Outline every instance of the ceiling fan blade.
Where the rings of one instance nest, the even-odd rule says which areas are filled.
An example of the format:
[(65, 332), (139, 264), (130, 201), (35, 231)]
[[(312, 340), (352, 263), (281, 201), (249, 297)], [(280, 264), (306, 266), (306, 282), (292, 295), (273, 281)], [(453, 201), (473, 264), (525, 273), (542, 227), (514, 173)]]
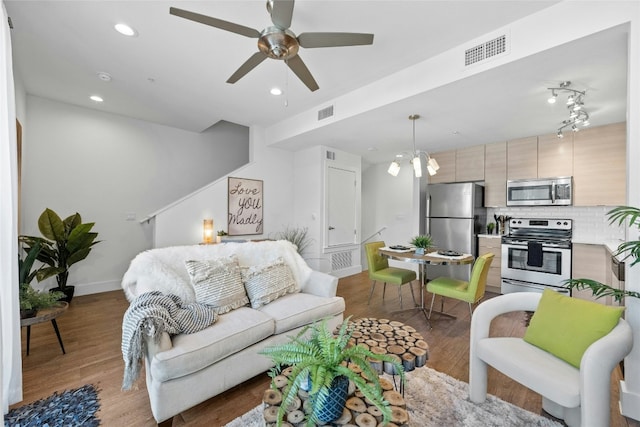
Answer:
[(272, 4), (271, 13), (271, 18), (274, 25), (282, 29), (288, 29), (291, 25), (293, 11), (294, 5), (294, 0), (273, 0)]
[(289, 59), (285, 61), (289, 67), (298, 77), (312, 92), (320, 88), (303, 61), (302, 60), (299, 55), (296, 55)]
[(215, 18), (200, 14), (177, 8), (170, 7), (170, 14), (207, 25), (231, 32), (246, 36), (252, 38), (260, 38), (260, 32), (252, 28)]
[(305, 48), (336, 47), (343, 46), (366, 45), (371, 45), (373, 42), (374, 34), (360, 33), (341, 33), (333, 32), (329, 33), (323, 32), (308, 32), (300, 34), (297, 38), (300, 45)]
[(254, 68), (266, 59), (267, 57), (265, 54), (259, 51), (254, 54), (237, 69), (231, 77), (226, 82), (232, 84), (236, 82)]

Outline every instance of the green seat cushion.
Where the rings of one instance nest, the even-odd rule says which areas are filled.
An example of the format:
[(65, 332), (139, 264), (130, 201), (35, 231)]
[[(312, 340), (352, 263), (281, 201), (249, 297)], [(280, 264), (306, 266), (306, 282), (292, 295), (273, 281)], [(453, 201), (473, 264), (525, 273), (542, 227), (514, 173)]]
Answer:
[(416, 274), (414, 271), (410, 270), (392, 267), (388, 267), (377, 271), (372, 273), (370, 271), (370, 278), (373, 280), (382, 281), (388, 283), (399, 285), (410, 282), (416, 279)]
[(453, 298), (467, 302), (474, 303), (473, 299), (474, 295), (468, 293), (467, 290), (470, 282), (468, 282), (449, 277), (439, 277), (427, 283), (427, 291), (439, 295), (446, 297)]
[(543, 294), (524, 337), (524, 341), (536, 346), (579, 368), (582, 356), (590, 345), (610, 332), (617, 324), (625, 308), (608, 306), (593, 302), (569, 297), (547, 289)]

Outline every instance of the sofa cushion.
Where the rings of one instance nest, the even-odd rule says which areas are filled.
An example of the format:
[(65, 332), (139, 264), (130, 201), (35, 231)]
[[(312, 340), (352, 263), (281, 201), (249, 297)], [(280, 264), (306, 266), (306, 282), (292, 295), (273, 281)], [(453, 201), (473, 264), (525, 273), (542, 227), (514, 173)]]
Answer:
[(299, 292), (300, 288), (297, 285), (293, 277), (291, 270), (281, 257), (272, 262), (265, 264), (247, 267), (242, 268), (242, 279), (250, 301), (252, 308), (258, 308), (275, 300), (280, 297), (290, 293)]
[(591, 344), (606, 335), (616, 326), (623, 311), (624, 307), (613, 307), (589, 301), (568, 297), (547, 289), (542, 296), (525, 334), (524, 340), (548, 352), (578, 368), (584, 353)]
[[(270, 336), (274, 333), (274, 319), (261, 312), (244, 306), (220, 316), (215, 324), (203, 330), (193, 334), (181, 334), (172, 338), (172, 349), (158, 353), (151, 361), (151, 374), (154, 379), (161, 382), (191, 374), (215, 363), (245, 348)], [(213, 377), (210, 381), (216, 381)]]
[(315, 295), (302, 293), (297, 293), (284, 296), (258, 309), (275, 320), (275, 333), (278, 334), (292, 330), (298, 327), (313, 323), (329, 316), (334, 316), (344, 312), (345, 308), (344, 298), (338, 297), (320, 297)]
[(219, 315), (248, 304), (249, 302), (242, 280), (239, 265), (235, 257), (217, 259), (200, 261), (190, 260), (185, 261), (185, 265), (189, 274), (195, 293), (196, 301), (213, 307)]

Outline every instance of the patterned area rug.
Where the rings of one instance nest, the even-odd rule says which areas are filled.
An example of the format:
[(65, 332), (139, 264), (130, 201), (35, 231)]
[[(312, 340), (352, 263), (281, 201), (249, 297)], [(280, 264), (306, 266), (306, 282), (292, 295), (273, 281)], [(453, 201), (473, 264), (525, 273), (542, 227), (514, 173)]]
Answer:
[[(450, 426), (479, 427), (491, 426), (516, 427), (524, 426), (553, 427), (563, 426), (555, 421), (528, 411), (490, 395), (483, 404), (476, 404), (468, 400), (468, 384), (427, 367), (422, 367), (407, 374), (407, 382), (405, 394), (410, 420), (408, 425), (418, 427), (432, 427)], [(262, 415), (262, 404), (226, 425), (226, 427), (255, 427), (264, 426)]]
[(100, 406), (98, 400), (97, 391), (93, 385), (86, 385), (80, 388), (72, 390), (66, 390), (60, 393), (56, 392), (50, 397), (10, 410), (5, 417), (4, 427), (38, 427), (42, 426), (55, 427), (93, 427), (101, 424), (95, 415)]

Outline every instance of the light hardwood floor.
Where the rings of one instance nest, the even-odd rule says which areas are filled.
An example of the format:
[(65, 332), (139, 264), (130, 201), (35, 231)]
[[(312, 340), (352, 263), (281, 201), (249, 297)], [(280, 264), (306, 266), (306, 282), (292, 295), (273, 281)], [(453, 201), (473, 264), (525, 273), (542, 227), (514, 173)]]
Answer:
[[(124, 364), (120, 349), (122, 316), (129, 305), (121, 291), (105, 293), (74, 298), (69, 310), (57, 319), (67, 354), (62, 354), (50, 322), (32, 326), (30, 355), (26, 357), (26, 329), (22, 331), (24, 401), (16, 406), (48, 396), (54, 392), (79, 387), (90, 382), (98, 388), (101, 408), (98, 414), (103, 426), (154, 426), (143, 377), (138, 383), (138, 390), (124, 392), (120, 389)], [(422, 313), (417, 310), (398, 311), (397, 287), (388, 286), (385, 301), (382, 300), (382, 286), (378, 284), (370, 305), (367, 305), (370, 283), (365, 272), (339, 280), (338, 293), (346, 299), (346, 315), (395, 319), (411, 325), (421, 332), (430, 346), (428, 366), (463, 381), (468, 381), (469, 313), (467, 304), (447, 300), (444, 310), (458, 316), (457, 321), (434, 315), (433, 329), (429, 329)], [(175, 417), (172, 426), (221, 426), (259, 404), (269, 379), (266, 374), (252, 379)], [(537, 395), (494, 370), (489, 371), (489, 393), (536, 413), (541, 413), (541, 398)], [(640, 423), (621, 416), (618, 410), (618, 382), (622, 373), (617, 368), (612, 376), (611, 427), (626, 426), (640, 427)], [(498, 317), (492, 326), (492, 331), (511, 334), (522, 334), (524, 329), (524, 313)], [(405, 308), (412, 305), (411, 294), (405, 285), (403, 293)], [(488, 298), (496, 295), (487, 293)], [(426, 299), (430, 303), (430, 293)]]

